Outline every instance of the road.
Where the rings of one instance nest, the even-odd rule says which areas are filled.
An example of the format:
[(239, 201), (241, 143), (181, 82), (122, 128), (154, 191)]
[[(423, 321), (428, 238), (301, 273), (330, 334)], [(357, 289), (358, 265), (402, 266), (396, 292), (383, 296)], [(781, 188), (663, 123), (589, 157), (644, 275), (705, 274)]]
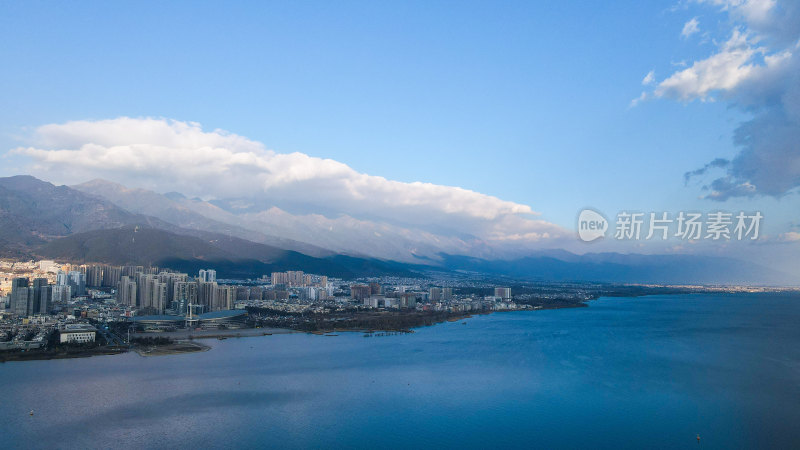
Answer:
[(127, 346), (126, 345), (123, 340), (114, 334), (104, 328), (100, 327), (98, 331), (105, 339), (109, 345), (123, 346)]

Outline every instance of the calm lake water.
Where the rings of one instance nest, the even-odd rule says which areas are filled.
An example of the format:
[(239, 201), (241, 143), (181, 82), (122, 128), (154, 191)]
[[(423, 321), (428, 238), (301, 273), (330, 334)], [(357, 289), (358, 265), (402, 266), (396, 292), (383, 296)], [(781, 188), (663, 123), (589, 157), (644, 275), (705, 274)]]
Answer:
[(800, 437), (800, 296), (764, 295), (698, 295), (600, 299), (587, 308), (493, 314), (420, 329), (410, 335), (364, 338), (359, 332), (330, 337), (299, 334), (207, 341), (214, 349), (205, 353), (143, 358), (134, 353), (79, 359), (0, 364), (0, 448), (225, 448), (240, 447), (321, 448), (369, 447), (392, 448), (435, 447), (485, 448), (799, 448)]

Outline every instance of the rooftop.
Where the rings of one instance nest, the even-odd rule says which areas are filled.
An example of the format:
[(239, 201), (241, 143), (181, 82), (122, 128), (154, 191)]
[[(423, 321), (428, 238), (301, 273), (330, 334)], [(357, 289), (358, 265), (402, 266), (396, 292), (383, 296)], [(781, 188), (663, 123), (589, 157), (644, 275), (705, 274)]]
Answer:
[(205, 313), (198, 316), (198, 319), (203, 320), (210, 319), (214, 319), (229, 318), (247, 314), (247, 310), (223, 310), (221, 311), (217, 311)]
[(60, 331), (61, 333), (80, 332), (86, 332), (97, 331), (95, 327), (89, 324), (78, 323), (80, 324), (68, 324), (64, 325)]
[(144, 316), (134, 316), (130, 319), (133, 321), (181, 321), (185, 320), (185, 316), (165, 315), (148, 315)]

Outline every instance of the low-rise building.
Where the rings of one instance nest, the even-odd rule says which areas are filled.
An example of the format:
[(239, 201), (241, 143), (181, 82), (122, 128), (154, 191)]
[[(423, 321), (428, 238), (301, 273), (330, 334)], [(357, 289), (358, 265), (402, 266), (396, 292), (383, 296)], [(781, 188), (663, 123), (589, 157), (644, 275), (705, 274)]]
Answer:
[(94, 342), (96, 337), (96, 328), (88, 324), (66, 324), (59, 330), (60, 334), (60, 343), (85, 343)]

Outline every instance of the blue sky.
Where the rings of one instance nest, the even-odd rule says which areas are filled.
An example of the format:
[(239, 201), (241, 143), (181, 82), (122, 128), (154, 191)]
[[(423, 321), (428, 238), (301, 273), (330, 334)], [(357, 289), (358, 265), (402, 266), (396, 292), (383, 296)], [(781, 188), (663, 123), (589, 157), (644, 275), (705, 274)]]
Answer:
[[(420, 181), (464, 188), (529, 206), (549, 221), (572, 229), (578, 209), (588, 205), (613, 214), (618, 210), (759, 209), (766, 212), (773, 234), (791, 230), (800, 201), (791, 193), (778, 201), (772, 197), (732, 198), (723, 204), (701, 199), (703, 180), (684, 185), (683, 175), (718, 157), (731, 159), (739, 152), (732, 140), (734, 130), (752, 115), (730, 102), (653, 98), (632, 108), (629, 103), (643, 91), (642, 80), (651, 69), (660, 82), (689, 63), (711, 56), (737, 25), (732, 13), (718, 5), (671, 1), (561, 2), (423, 2), (3, 2), (0, 7), (0, 152), (20, 147), (37, 126), (80, 120), (98, 120), (122, 117), (153, 117), (200, 123), (204, 130), (222, 129), (261, 143), (280, 153), (298, 152), (345, 163), (357, 171), (404, 182)], [(28, 158), (7, 155), (0, 176), (28, 170)], [(698, 16), (702, 34), (681, 38), (685, 23)]]

